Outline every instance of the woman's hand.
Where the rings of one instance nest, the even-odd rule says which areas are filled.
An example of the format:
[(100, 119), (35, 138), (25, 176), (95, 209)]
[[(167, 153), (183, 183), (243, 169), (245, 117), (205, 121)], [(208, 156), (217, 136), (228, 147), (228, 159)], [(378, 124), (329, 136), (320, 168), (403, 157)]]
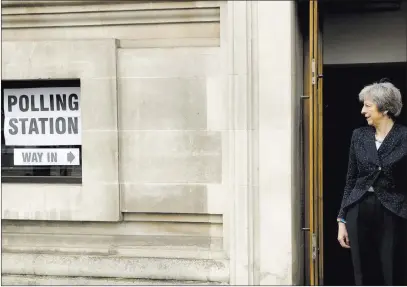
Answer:
[(339, 222), (338, 225), (338, 240), (340, 244), (343, 248), (350, 248), (350, 244), (348, 236), (347, 228), (345, 223)]

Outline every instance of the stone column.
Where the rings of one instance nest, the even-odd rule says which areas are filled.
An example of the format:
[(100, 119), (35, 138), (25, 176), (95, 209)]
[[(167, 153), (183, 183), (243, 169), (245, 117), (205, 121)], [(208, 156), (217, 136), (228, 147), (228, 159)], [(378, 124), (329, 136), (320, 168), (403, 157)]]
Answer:
[(302, 43), (299, 41), (295, 1), (227, 1), (227, 24), (222, 24), (228, 29), (224, 36), (228, 40), (220, 42), (228, 46), (229, 103), (229, 121), (231, 148), (231, 173), (232, 187), (230, 235), (231, 284), (291, 285), (299, 283), (300, 228), (299, 184), (300, 152), (299, 126), (300, 122), (300, 96), (302, 81), (297, 81), (298, 66), (302, 64)]

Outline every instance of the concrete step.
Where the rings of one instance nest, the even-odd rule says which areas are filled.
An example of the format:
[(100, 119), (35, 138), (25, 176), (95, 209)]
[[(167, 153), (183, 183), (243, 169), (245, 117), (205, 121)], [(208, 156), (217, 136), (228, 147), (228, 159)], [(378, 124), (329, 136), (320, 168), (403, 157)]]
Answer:
[(229, 260), (218, 260), (167, 258), (129, 257), (122, 257), (114, 255), (87, 255), (24, 253), (16, 253), (2, 252), (2, 274), (17, 275), (33, 275), (63, 277), (124, 278), (131, 279), (136, 278), (142, 280), (165, 280), (188, 281), (215, 282), (229, 282)]

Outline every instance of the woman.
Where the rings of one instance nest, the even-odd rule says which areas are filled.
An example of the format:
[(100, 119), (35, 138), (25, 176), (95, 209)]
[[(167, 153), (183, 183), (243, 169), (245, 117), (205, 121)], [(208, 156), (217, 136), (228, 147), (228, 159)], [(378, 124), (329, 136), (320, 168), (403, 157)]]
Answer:
[(405, 279), (407, 272), (407, 239), (406, 235), (407, 225), (407, 128), (395, 122), (402, 109), (402, 101), (400, 91), (390, 82), (375, 83), (364, 88), (359, 94), (359, 98), (363, 105), (361, 113), (365, 116), (368, 126), (356, 129), (353, 133), (350, 146), (348, 170), (342, 203), (337, 219), (338, 223), (338, 241), (343, 248), (350, 248), (352, 259), (356, 285), (407, 285)]

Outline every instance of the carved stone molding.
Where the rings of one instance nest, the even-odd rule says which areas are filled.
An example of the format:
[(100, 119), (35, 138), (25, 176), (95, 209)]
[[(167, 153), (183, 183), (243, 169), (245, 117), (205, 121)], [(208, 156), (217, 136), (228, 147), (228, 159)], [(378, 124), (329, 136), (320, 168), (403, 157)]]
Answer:
[(216, 22), (220, 22), (220, 14), (219, 3), (215, 1), (205, 1), (206, 3), (199, 1), (169, 1), (165, 2), (125, 1), (78, 1), (2, 1), (2, 29), (27, 28), (58, 27), (94, 26), (131, 25), (150, 24), (173, 23), (195, 23)]
[(67, 6), (94, 7), (96, 6), (101, 7), (105, 7), (110, 5), (119, 6), (129, 6), (148, 7), (152, 8), (161, 6), (182, 7), (211, 7), (215, 5), (219, 6), (219, 1), (190, 1), (186, 0), (168, 1), (150, 1), (128, 0), (2, 0), (1, 2), (3, 8), (14, 8), (37, 7), (45, 8), (54, 7)]

